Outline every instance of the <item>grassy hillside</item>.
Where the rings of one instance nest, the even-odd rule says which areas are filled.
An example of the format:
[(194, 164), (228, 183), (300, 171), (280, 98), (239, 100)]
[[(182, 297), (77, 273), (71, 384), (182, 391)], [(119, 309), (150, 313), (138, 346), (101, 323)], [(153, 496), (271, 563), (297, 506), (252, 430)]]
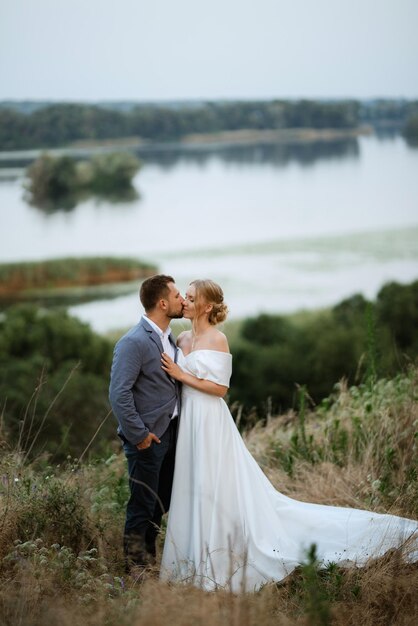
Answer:
[[(361, 568), (342, 569), (332, 565), (323, 571), (318, 569), (313, 550), (306, 558), (306, 562), (284, 582), (265, 586), (257, 594), (234, 596), (225, 590), (209, 593), (185, 586), (163, 586), (152, 576), (140, 584), (125, 576), (120, 545), (127, 491), (125, 460), (117, 451), (108, 458), (88, 464), (70, 458), (62, 465), (51, 465), (44, 455), (28, 464), (23, 453), (10, 449), (6, 440), (0, 436), (0, 613), (3, 626), (34, 626), (59, 623), (65, 626), (80, 623), (87, 626), (162, 625), (169, 622), (181, 626), (200, 624), (207, 626), (267, 624), (290, 625), (363, 624), (373, 626), (380, 624), (413, 625), (418, 606), (418, 566), (404, 562), (400, 553), (394, 552)], [(342, 383), (333, 397), (312, 408), (302, 391), (299, 411), (271, 418), (265, 427), (258, 426), (246, 434), (246, 443), (276, 488), (297, 499), (394, 513), (416, 518), (418, 514), (417, 460), (416, 445), (418, 434), (418, 370), (412, 369), (398, 377), (347, 389)]]

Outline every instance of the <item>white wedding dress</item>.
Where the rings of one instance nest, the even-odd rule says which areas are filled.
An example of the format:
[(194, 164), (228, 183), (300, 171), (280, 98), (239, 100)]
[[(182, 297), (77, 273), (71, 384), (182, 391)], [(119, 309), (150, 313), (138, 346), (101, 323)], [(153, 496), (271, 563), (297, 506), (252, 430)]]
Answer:
[[(224, 400), (183, 385), (182, 406), (177, 446), (173, 488), (160, 574), (162, 580), (188, 582), (207, 590), (223, 587), (235, 592), (255, 590), (268, 581), (280, 581), (304, 560), (307, 549), (315, 542), (318, 556), (325, 566), (328, 562), (353, 562), (361, 566), (372, 556), (383, 555), (389, 548), (401, 546), (418, 528), (418, 522), (394, 516), (373, 513), (363, 510), (306, 503), (284, 496), (274, 488), (245, 446)], [(228, 386), (232, 368), (232, 355), (210, 350), (196, 350), (184, 357), (180, 351), (179, 366), (195, 376)], [(416, 552), (408, 558), (418, 558)]]

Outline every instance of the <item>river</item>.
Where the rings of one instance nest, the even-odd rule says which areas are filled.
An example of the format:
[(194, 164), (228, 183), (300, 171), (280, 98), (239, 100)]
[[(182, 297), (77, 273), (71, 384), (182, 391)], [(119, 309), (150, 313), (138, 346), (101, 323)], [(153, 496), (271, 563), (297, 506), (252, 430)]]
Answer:
[[(15, 168), (0, 175), (0, 261), (39, 259), (63, 256), (100, 255), (134, 256), (157, 263), (161, 271), (173, 274), (180, 288), (185, 290), (189, 281), (196, 277), (211, 277), (222, 284), (233, 319), (262, 312), (286, 312), (328, 306), (359, 291), (371, 299), (386, 281), (408, 282), (418, 278), (418, 150), (408, 146), (400, 135), (383, 138), (373, 135), (341, 141), (286, 145), (261, 145), (190, 151), (168, 150), (142, 155), (143, 166), (134, 181), (139, 197), (130, 202), (87, 199), (71, 209), (48, 212), (31, 206), (25, 201), (21, 178)], [(101, 332), (134, 324), (140, 312), (137, 292), (117, 298), (72, 306), (70, 311)]]

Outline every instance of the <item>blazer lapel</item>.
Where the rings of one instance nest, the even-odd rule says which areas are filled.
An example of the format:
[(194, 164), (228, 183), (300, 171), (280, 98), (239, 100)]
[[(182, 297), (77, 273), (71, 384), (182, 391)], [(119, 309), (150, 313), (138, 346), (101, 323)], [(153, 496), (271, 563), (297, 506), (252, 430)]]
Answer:
[(148, 334), (150, 338), (157, 346), (160, 353), (162, 354), (163, 350), (163, 348), (161, 340), (156, 331), (142, 318), (141, 317), (140, 323)]

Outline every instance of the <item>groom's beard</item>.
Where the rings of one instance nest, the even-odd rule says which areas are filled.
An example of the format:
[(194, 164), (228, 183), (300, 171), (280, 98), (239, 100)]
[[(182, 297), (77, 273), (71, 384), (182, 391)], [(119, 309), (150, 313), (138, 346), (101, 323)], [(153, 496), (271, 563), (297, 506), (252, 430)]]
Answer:
[(170, 312), (168, 315), (169, 318), (172, 319), (180, 319), (184, 317), (183, 308), (181, 311), (177, 313), (175, 312)]

